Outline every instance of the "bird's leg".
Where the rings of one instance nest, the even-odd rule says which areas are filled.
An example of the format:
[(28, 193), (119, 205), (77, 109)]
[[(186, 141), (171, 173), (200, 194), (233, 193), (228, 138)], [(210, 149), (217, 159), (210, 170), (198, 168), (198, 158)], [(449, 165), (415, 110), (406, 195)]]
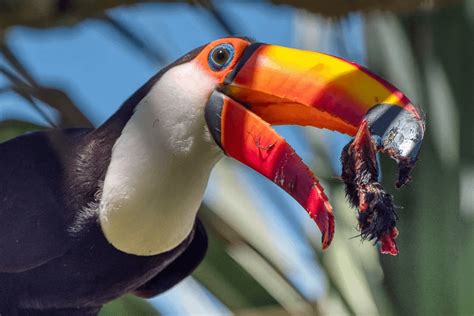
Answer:
[(365, 120), (361, 125), (355, 137), (343, 150), (341, 158), (342, 164), (342, 178), (346, 186), (346, 194), (351, 204), (358, 209), (358, 215), (359, 227), (362, 239), (373, 240), (381, 243), (380, 252), (393, 255), (398, 254), (398, 250), (395, 240), (398, 234), (396, 226), (397, 215), (394, 208), (392, 196), (384, 191), (381, 185), (378, 181), (378, 167), (376, 158), (377, 148), (372, 138), (367, 122)]

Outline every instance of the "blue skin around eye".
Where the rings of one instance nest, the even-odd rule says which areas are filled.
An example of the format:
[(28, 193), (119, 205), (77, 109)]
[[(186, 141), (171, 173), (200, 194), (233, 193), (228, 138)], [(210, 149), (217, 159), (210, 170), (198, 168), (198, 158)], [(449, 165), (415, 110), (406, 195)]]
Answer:
[[(232, 45), (228, 44), (221, 44), (213, 48), (209, 54), (208, 59), (209, 66), (215, 71), (219, 71), (225, 68), (229, 65), (232, 60), (234, 56), (234, 48)], [(214, 52), (219, 49), (224, 49), (229, 52), (229, 56), (225, 63), (221, 65), (217, 64), (212, 58)]]

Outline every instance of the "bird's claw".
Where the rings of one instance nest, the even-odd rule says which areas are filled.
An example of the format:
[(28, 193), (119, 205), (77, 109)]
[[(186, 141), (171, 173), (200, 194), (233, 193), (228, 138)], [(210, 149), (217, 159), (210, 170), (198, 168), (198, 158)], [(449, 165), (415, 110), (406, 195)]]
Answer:
[(396, 255), (398, 251), (395, 241), (398, 232), (395, 226), (396, 225), (397, 215), (394, 208), (392, 196), (384, 191), (381, 185), (378, 181), (378, 167), (376, 157), (377, 147), (372, 138), (367, 122), (365, 120), (361, 125), (355, 138), (348, 144), (344, 148), (341, 159), (343, 167), (342, 174), (342, 178), (346, 186), (346, 194), (351, 204), (358, 209), (358, 215), (359, 227), (362, 239), (371, 240), (381, 243), (381, 252)]
[(372, 240), (381, 244), (380, 251), (387, 254), (395, 255), (399, 252), (395, 240), (399, 232), (395, 226), (398, 218), (395, 209), (392, 196), (385, 192), (378, 180), (378, 166), (376, 156), (377, 152), (382, 152), (397, 161), (399, 169), (398, 179), (395, 186), (399, 188), (411, 180), (411, 173), (416, 163), (423, 139), (425, 127), (425, 123), (420, 111), (410, 103), (403, 107), (386, 104), (380, 104), (372, 108), (367, 112), (358, 129), (356, 136), (343, 150), (341, 158), (342, 164), (342, 178), (346, 186), (346, 193), (351, 204), (358, 209), (359, 228), (363, 239)]

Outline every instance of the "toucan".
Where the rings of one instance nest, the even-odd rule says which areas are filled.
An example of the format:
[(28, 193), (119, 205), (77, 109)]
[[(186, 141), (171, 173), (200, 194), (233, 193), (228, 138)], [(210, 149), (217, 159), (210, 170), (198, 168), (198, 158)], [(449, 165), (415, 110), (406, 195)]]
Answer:
[(197, 215), (212, 167), (225, 155), (241, 162), (271, 180), (299, 202), (322, 232), (322, 248), (328, 248), (335, 232), (332, 208), (318, 180), (288, 143), (272, 129), (269, 125), (290, 124), (323, 128), (354, 136), (342, 153), (342, 176), (349, 201), (357, 208), (361, 235), (380, 244), (382, 252), (396, 254), (396, 215), (391, 195), (385, 192), (378, 181), (377, 151), (386, 153), (399, 163), (398, 187), (408, 182), (419, 153), (425, 128), (424, 116), (405, 95), (383, 79), (354, 63), (326, 54), (260, 43), (243, 37), (228, 37), (213, 41), (192, 51), (160, 71), (128, 98), (110, 118), (96, 129), (53, 129), (25, 134), (0, 144), (0, 315), (96, 315), (104, 304), (127, 293), (148, 298), (166, 291), (190, 274), (203, 259), (208, 243), (206, 232)]

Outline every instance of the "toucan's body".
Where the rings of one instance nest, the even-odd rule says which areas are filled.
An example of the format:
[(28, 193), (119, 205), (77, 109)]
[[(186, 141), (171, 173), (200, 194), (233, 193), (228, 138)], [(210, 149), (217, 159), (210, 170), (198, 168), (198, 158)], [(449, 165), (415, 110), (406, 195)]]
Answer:
[(97, 129), (52, 130), (23, 135), (0, 145), (0, 315), (33, 314), (53, 315), (96, 314), (103, 304), (126, 293), (152, 297), (168, 289), (190, 274), (203, 258), (207, 248), (206, 233), (197, 216), (210, 173), (216, 162), (225, 154), (249, 166), (274, 182), (299, 202), (321, 230), (323, 249), (328, 248), (334, 233), (334, 220), (331, 206), (318, 181), (286, 141), (271, 128), (270, 124), (310, 125), (342, 132), (355, 137), (342, 154), (344, 180), (350, 202), (359, 209), (361, 236), (381, 242), (381, 252), (397, 254), (395, 218), (391, 196), (385, 193), (377, 181), (376, 151), (383, 151), (400, 163), (399, 186), (405, 183), (416, 160), (424, 133), (424, 123), (418, 111), (401, 92), (380, 78), (352, 63), (327, 55), (256, 43), (244, 38), (224, 38), (194, 50), (158, 73), (127, 100), (112, 117)]
[[(142, 297), (153, 297), (175, 285), (190, 273), (202, 260), (207, 248), (207, 235), (198, 219), (193, 230), (186, 239), (173, 249), (154, 256), (139, 256), (127, 254), (118, 250), (107, 241), (95, 216), (85, 218), (80, 231), (74, 234), (68, 229), (76, 224), (78, 212), (83, 209), (84, 200), (94, 203), (104, 178), (103, 169), (110, 162), (102, 157), (110, 156), (113, 143), (95, 134), (94, 130), (72, 129), (30, 133), (0, 145), (0, 165), (10, 167), (0, 169), (0, 178), (7, 179), (0, 184), (0, 197), (2, 201), (0, 228), (1, 233), (0, 246), (2, 254), (9, 254), (0, 258), (0, 315), (26, 314), (59, 315), (95, 315), (103, 304), (126, 293), (133, 293)], [(81, 157), (74, 154), (81, 151)]]

